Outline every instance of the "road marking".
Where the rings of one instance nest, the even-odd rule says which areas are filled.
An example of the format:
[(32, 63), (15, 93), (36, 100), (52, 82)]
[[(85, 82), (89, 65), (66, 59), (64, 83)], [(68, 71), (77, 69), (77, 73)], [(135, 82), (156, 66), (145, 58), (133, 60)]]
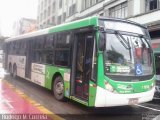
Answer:
[(13, 109), (13, 106), (9, 103), (12, 102), (5, 99), (2, 99), (0, 102), (2, 104), (4, 104), (8, 106), (8, 107)]
[(24, 99), (26, 100), (38, 109), (45, 114), (46, 114), (53, 120), (63, 120), (65, 119), (61, 117), (52, 112), (46, 108), (42, 105), (33, 100), (21, 91), (12, 85), (12, 84), (5, 80), (1, 80), (4, 82), (12, 89), (19, 95)]
[(13, 109), (13, 106), (9, 103), (11, 102), (7, 100), (3, 100), (0, 102), (6, 104), (9, 108)]
[(141, 105), (135, 104), (136, 106), (148, 109), (155, 111), (160, 112), (160, 110), (159, 109), (155, 109), (150, 107), (148, 107)]

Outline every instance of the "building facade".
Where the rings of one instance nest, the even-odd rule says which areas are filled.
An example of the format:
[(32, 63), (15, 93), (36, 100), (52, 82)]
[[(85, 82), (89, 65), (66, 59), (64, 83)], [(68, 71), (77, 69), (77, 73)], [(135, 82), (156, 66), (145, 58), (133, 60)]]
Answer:
[[(104, 4), (105, 0), (39, 0), (38, 7), (38, 28), (41, 29), (51, 26), (57, 25), (63, 23), (75, 20), (83, 18), (88, 16), (99, 14), (99, 9), (102, 9)], [(88, 8), (92, 8), (88, 10)], [(95, 13), (96, 10), (96, 14)]]
[(67, 0), (39, 0), (38, 9), (38, 27), (39, 29), (48, 27), (49, 26), (57, 25), (63, 23), (83, 18), (90, 16), (96, 15), (101, 16), (109, 17), (122, 18), (134, 21), (144, 25), (148, 26), (151, 36), (154, 39), (160, 38), (160, 0)]
[(27, 33), (34, 31), (38, 30), (37, 29), (37, 20), (25, 18), (21, 18), (21, 19), (15, 22), (14, 21), (13, 29), (14, 33), (12, 34), (15, 36)]
[(0, 39), (2, 35), (1, 32), (1, 19), (0, 21)]

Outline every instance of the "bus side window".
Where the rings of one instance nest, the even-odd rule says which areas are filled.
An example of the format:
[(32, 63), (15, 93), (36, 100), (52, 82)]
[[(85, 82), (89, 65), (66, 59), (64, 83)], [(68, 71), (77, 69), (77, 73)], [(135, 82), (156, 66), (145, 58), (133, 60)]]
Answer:
[(53, 41), (54, 38), (53, 35), (46, 35), (48, 36), (44, 35), (46, 36), (41, 36), (34, 39), (33, 42), (33, 46), (36, 46), (32, 49), (34, 49), (33, 52), (34, 52), (33, 55), (33, 61), (41, 64), (53, 64), (53, 55), (54, 51), (53, 53), (54, 47), (53, 49), (54, 45), (53, 47), (54, 44), (53, 43), (54, 39)]
[(61, 33), (57, 34), (57, 36), (55, 48), (55, 59), (54, 61), (56, 65), (65, 66), (69, 66), (70, 54), (70, 34), (68, 33)]
[(53, 64), (53, 54), (54, 53), (50, 52), (46, 55), (46, 63), (49, 64)]
[(35, 38), (33, 43), (35, 47), (34, 46), (34, 50), (33, 50), (35, 55), (34, 58), (34, 62), (41, 63), (42, 63), (42, 53), (44, 42), (44, 36), (39, 36), (41, 37), (37, 37)]
[(46, 59), (45, 63), (48, 64), (53, 64), (53, 46), (54, 48), (53, 44), (54, 46), (53, 41), (53, 35), (48, 35), (46, 38), (45, 42), (44, 51), (43, 52), (45, 53), (42, 53), (46, 55), (44, 55), (45, 57), (45, 61)]
[(37, 37), (36, 40), (36, 44), (35, 48), (41, 50), (39, 49), (43, 49), (45, 40), (45, 37), (43, 36), (39, 36), (41, 37)]
[(44, 48), (47, 49), (51, 49), (49, 50), (53, 49), (53, 35), (48, 35), (45, 40), (45, 43)]

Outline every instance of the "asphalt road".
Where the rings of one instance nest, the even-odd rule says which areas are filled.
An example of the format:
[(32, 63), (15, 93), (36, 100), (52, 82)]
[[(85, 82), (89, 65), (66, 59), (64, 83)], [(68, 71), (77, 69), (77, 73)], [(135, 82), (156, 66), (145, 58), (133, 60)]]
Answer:
[(68, 120), (160, 120), (160, 101), (157, 101), (140, 104), (139, 106), (135, 105), (131, 106), (115, 107), (107, 108), (88, 108), (73, 101), (69, 100), (68, 100), (65, 102), (60, 102), (56, 100), (52, 94), (52, 92), (48, 90), (30, 82), (26, 80), (20, 78), (14, 79), (12, 78), (8, 75), (6, 75), (4, 79), (5, 80), (6, 80), (16, 88), (22, 91), (23, 92), (32, 99), (34, 100), (45, 107), (49, 110), (58, 115)]

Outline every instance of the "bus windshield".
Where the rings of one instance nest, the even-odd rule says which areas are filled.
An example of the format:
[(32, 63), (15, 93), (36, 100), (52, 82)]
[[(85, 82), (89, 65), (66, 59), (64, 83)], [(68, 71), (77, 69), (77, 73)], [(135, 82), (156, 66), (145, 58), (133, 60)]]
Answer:
[[(152, 54), (151, 47), (149, 43), (149, 38), (147, 33), (146, 35), (143, 29), (139, 27), (141, 32), (140, 34), (137, 33), (133, 31), (126, 32), (118, 30), (112, 30), (112, 32), (106, 32), (105, 35), (106, 41), (106, 45), (104, 53), (105, 71), (106, 75), (117, 76), (127, 76), (125, 77), (133, 76), (131, 77), (138, 76), (146, 76), (153, 75), (153, 71)], [(135, 27), (137, 30), (138, 32), (138, 26), (137, 28)]]

